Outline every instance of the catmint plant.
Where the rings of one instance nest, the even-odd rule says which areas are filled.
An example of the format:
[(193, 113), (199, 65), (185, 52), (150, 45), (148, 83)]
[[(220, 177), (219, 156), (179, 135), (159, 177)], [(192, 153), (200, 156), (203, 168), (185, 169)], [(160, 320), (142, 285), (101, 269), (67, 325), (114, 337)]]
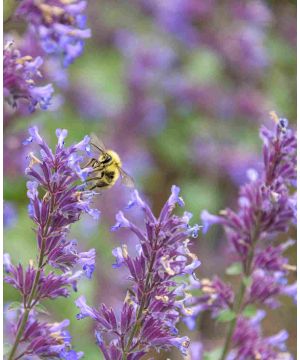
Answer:
[(295, 271), (295, 267), (289, 264), (287, 259), (283, 254), (288, 247), (295, 243), (291, 239), (284, 243), (276, 244), (276, 239), (278, 234), (287, 232), (289, 228), (296, 220), (296, 201), (293, 188), (296, 180), (296, 139), (294, 131), (290, 128), (286, 119), (280, 118), (274, 113), (270, 114), (276, 125), (273, 131), (263, 126), (260, 133), (263, 143), (263, 167), (260, 172), (249, 170), (248, 174), (250, 181), (241, 187), (236, 211), (228, 209), (221, 211), (219, 215), (213, 215), (204, 210), (201, 216), (204, 227), (204, 234), (212, 224), (219, 224), (223, 227), (235, 258), (237, 262), (233, 263), (227, 270), (228, 275), (241, 275), (239, 290), (235, 292), (230, 284), (217, 277), (211, 279), (203, 279), (198, 283), (191, 284), (191, 288), (197, 288), (201, 291), (201, 295), (190, 300), (190, 306), (194, 311), (192, 316), (186, 318), (186, 322), (192, 329), (197, 315), (205, 310), (210, 310), (213, 317), (221, 321), (229, 322), (225, 343), (220, 356), (220, 360), (257, 359), (292, 359), (291, 355), (286, 351), (285, 341), (289, 335), (284, 330), (272, 337), (264, 337), (262, 332), (260, 323), (265, 313), (255, 308), (264, 305), (271, 308), (280, 307), (279, 296), (284, 295), (291, 296), (294, 300), (296, 296), (296, 284), (288, 284), (287, 277), (290, 271)]
[[(69, 321), (65, 320), (61, 323), (52, 323), (41, 322), (38, 318), (38, 306), (42, 300), (68, 296), (72, 288), (76, 291), (77, 280), (84, 275), (88, 278), (92, 276), (95, 266), (95, 248), (83, 253), (78, 250), (76, 241), (68, 239), (70, 225), (78, 221), (83, 213), (88, 213), (96, 219), (99, 217), (99, 211), (90, 207), (95, 193), (83, 189), (81, 182), (85, 180), (91, 169), (80, 167), (85, 153), (89, 150), (89, 139), (88, 135), (78, 143), (68, 147), (64, 147), (64, 140), (67, 135), (67, 130), (57, 129), (56, 133), (58, 140), (54, 153), (39, 133), (37, 127), (31, 127), (29, 131), (30, 136), (24, 144), (34, 143), (39, 149), (39, 155), (32, 152), (28, 155), (30, 162), (25, 174), (31, 179), (27, 183), (27, 195), (30, 201), (28, 209), (29, 215), (35, 225), (35, 234), (37, 242), (38, 259), (36, 265), (32, 260), (27, 267), (21, 264), (13, 265), (8, 254), (4, 254), (4, 269), (7, 274), (5, 281), (17, 289), (21, 297), (22, 301), (16, 310), (18, 315), (11, 327), (11, 333), (14, 338), (12, 346), (8, 356), (9, 360), (24, 358), (28, 359), (35, 356), (50, 358), (70, 359), (79, 359), (83, 353), (76, 353), (70, 346), (71, 335), (64, 329), (68, 326)], [(47, 268), (54, 269), (47, 272)]]
[(82, 54), (84, 46), (84, 40), (91, 36), (91, 30), (86, 27), (86, 17), (84, 13), (88, 2), (77, 0), (73, 1), (69, 0), (61, 1), (55, 0), (47, 1), (23, 0), (20, 4), (16, 11), (16, 17), (21, 18), (26, 20), (29, 26), (33, 28), (39, 42), (45, 53), (57, 56), (63, 58), (62, 62), (65, 67), (69, 66), (76, 58)]
[(35, 58), (27, 54), (22, 54), (14, 45), (14, 41), (10, 41), (5, 44), (3, 55), (3, 90), (5, 99), (14, 109), (19, 103), (26, 102), (28, 105), (29, 111), (34, 111), (38, 105), (42, 110), (46, 110), (50, 104), (50, 101), (54, 91), (52, 84), (40, 86), (37, 85), (37, 81), (41, 79), (42, 75), (40, 69), (43, 63), (43, 59), (39, 56)]
[(114, 310), (102, 304), (97, 308), (93, 308), (86, 304), (85, 296), (78, 297), (76, 304), (80, 311), (76, 318), (92, 317), (96, 324), (96, 341), (106, 360), (135, 360), (140, 359), (151, 349), (159, 350), (176, 347), (185, 355), (189, 344), (188, 336), (180, 336), (176, 327), (181, 314), (190, 314), (190, 309), (184, 306), (189, 295), (185, 291), (185, 279), (189, 275), (193, 276), (195, 270), (200, 264), (198, 257), (189, 250), (190, 241), (188, 237), (196, 237), (199, 228), (198, 224), (192, 227), (188, 224), (192, 214), (185, 212), (182, 216), (178, 216), (173, 213), (176, 204), (183, 206), (183, 201), (179, 196), (180, 189), (173, 185), (171, 195), (163, 207), (157, 219), (150, 208), (141, 198), (136, 189), (132, 195), (132, 199), (127, 208), (136, 206), (143, 212), (145, 227), (141, 228), (131, 221), (127, 219), (121, 210), (116, 216), (117, 223), (112, 227), (112, 232), (125, 227), (137, 236), (138, 242), (135, 255), (129, 254), (126, 244), (113, 250), (116, 260), (112, 267), (116, 268), (125, 267), (129, 272), (129, 278), (130, 284), (122, 308), (118, 310)]

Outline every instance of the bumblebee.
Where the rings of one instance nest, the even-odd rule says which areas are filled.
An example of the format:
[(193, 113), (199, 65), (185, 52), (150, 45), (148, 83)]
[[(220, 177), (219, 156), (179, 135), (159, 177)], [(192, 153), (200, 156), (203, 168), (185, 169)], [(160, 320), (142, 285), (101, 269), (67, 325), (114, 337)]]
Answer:
[(86, 181), (90, 186), (90, 190), (97, 189), (109, 189), (115, 184), (119, 177), (121, 177), (122, 182), (125, 186), (129, 187), (134, 188), (134, 181), (122, 168), (122, 163), (119, 155), (115, 151), (111, 150), (106, 150), (104, 145), (95, 134), (91, 134), (91, 146), (93, 147), (92, 152), (95, 156), (91, 158), (85, 167), (92, 167), (94, 170), (90, 174)]

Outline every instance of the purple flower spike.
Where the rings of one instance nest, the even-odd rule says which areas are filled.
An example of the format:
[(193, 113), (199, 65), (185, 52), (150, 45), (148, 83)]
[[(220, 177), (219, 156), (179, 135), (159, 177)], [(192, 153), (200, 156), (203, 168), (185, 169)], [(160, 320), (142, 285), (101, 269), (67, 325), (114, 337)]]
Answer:
[(16, 13), (19, 17), (26, 19), (33, 29), (33, 33), (37, 36), (43, 50), (48, 54), (63, 57), (63, 65), (66, 67), (73, 63), (76, 58), (82, 54), (84, 46), (84, 40), (91, 37), (91, 29), (85, 29), (86, 22), (83, 13), (85, 10), (87, 2), (83, 0), (67, 1), (60, 1), (56, 0), (46, 1), (44, 0), (37, 2), (33, 0), (24, 0), (19, 6)]
[(126, 257), (127, 259), (128, 254), (126, 245), (123, 245), (121, 249), (121, 247), (116, 247), (118, 248), (113, 249), (112, 253), (116, 258), (116, 263), (112, 265), (114, 269), (115, 268), (118, 268), (122, 266), (125, 262)]
[[(230, 325), (234, 331), (233, 340), (231, 345), (231, 332), (228, 333), (221, 360), (258, 359), (262, 360), (277, 359), (292, 359), (291, 355), (286, 351), (285, 342), (288, 334), (284, 331), (272, 337), (266, 338), (262, 337), (257, 315), (261, 315), (259, 309), (251, 320), (247, 319), (245, 314), (253, 311), (254, 307), (265, 305), (271, 308), (280, 307), (279, 295), (291, 296), (295, 302), (296, 294), (296, 284), (288, 285), (288, 278), (289, 272), (297, 270), (295, 266), (291, 265), (283, 254), (286, 249), (294, 244), (293, 239), (278, 245), (274, 244), (278, 234), (287, 233), (289, 229), (295, 222), (296, 204), (294, 188), (296, 177), (296, 154), (297, 144), (295, 132), (288, 127), (288, 121), (272, 112), (270, 115), (275, 124), (273, 131), (262, 126), (260, 133), (263, 143), (263, 162), (264, 166), (261, 173), (248, 171), (249, 182), (241, 186), (236, 212), (229, 208), (220, 212), (219, 216), (212, 215), (203, 210), (201, 217), (204, 225), (204, 234), (212, 224), (222, 225), (231, 246), (235, 260), (240, 260), (227, 269), (228, 275), (242, 275), (239, 293), (235, 294), (228, 285), (219, 281), (202, 280), (202, 294), (191, 301), (192, 309), (199, 313), (204, 310), (211, 310), (213, 316), (218, 316), (222, 310), (229, 312), (233, 310), (234, 317)], [(192, 325), (195, 319), (192, 317), (187, 320), (188, 325)]]
[[(15, 358), (18, 345), (22, 346), (23, 356), (27, 358), (33, 355), (40, 358), (57, 358), (71, 360), (81, 359), (83, 353), (72, 350), (70, 342), (71, 338), (69, 333), (62, 328), (68, 326), (67, 321), (57, 324), (42, 324), (34, 319), (34, 310), (36, 305), (44, 299), (52, 299), (69, 296), (71, 288), (77, 292), (77, 283), (84, 273), (90, 280), (95, 269), (95, 262), (96, 252), (94, 248), (86, 252), (78, 252), (76, 241), (67, 239), (72, 224), (78, 221), (83, 213), (87, 213), (94, 217), (98, 217), (100, 211), (90, 208), (95, 192), (84, 190), (78, 183), (81, 179), (80, 166), (84, 156), (80, 156), (90, 141), (88, 135), (77, 144), (66, 147), (64, 141), (67, 135), (67, 130), (61, 129), (56, 130), (58, 144), (53, 152), (39, 133), (38, 128), (35, 126), (29, 129), (30, 138), (26, 142), (35, 144), (39, 149), (39, 155), (30, 152), (29, 157), (30, 161), (26, 173), (31, 179), (27, 184), (27, 195), (29, 199), (29, 214), (36, 226), (35, 230), (38, 250), (38, 266), (34, 266), (32, 260), (27, 268), (12, 265), (8, 253), (4, 257), (4, 264), (7, 275), (4, 280), (18, 290), (22, 297), (22, 308), (14, 326), (16, 343), (12, 348), (10, 358)], [(46, 273), (45, 268), (46, 263), (59, 271)], [(72, 272), (78, 265), (83, 269)], [(84, 313), (79, 316), (83, 317), (92, 315)], [(86, 169), (87, 173), (93, 169)], [(85, 303), (83, 298), (81, 304)], [(48, 329), (46, 333), (44, 327)]]
[(286, 331), (282, 331), (276, 335), (268, 337), (263, 337), (261, 333), (261, 326), (259, 321), (247, 320), (243, 317), (239, 318), (235, 332), (233, 336), (233, 342), (234, 348), (229, 355), (229, 358), (233, 360), (246, 359), (251, 359), (260, 358), (261, 360), (278, 359), (283, 359), (292, 360), (292, 356), (286, 352), (286, 347), (285, 342), (288, 336)]
[(3, 77), (4, 85), (4, 96), (6, 100), (11, 106), (15, 108), (24, 101), (28, 104), (28, 108), (30, 112), (34, 111), (38, 106), (43, 110), (46, 110), (50, 104), (52, 96), (54, 92), (53, 86), (49, 84), (42, 86), (38, 86), (36, 83), (40, 81), (41, 75), (39, 69), (43, 63), (42, 58), (38, 57), (34, 59), (29, 55), (23, 55), (19, 50), (15, 49), (13, 41), (6, 43), (4, 50)]
[(191, 296), (184, 292), (188, 285), (184, 283), (178, 288), (177, 277), (186, 277), (186, 273), (194, 276), (195, 271), (200, 265), (200, 261), (189, 249), (189, 235), (195, 236), (198, 230), (198, 226), (189, 227), (190, 213), (185, 213), (181, 217), (173, 214), (175, 205), (183, 205), (183, 201), (179, 196), (179, 188), (173, 185), (171, 194), (157, 219), (152, 212), (149, 206), (142, 200), (137, 191), (134, 191), (129, 207), (136, 205), (141, 209), (144, 216), (145, 228), (141, 228), (125, 218), (123, 212), (118, 212), (116, 216), (117, 223), (112, 228), (113, 232), (125, 227), (138, 237), (139, 243), (136, 247), (136, 254), (132, 256), (125, 245), (115, 248), (112, 252), (116, 259), (113, 268), (127, 267), (129, 274), (129, 278), (133, 283), (125, 299), (121, 313), (118, 318), (113, 309), (109, 309), (103, 304), (99, 307), (99, 311), (88, 306), (82, 296), (75, 302), (81, 311), (76, 318), (81, 319), (88, 316), (94, 319), (96, 323), (96, 341), (106, 360), (115, 359), (140, 359), (153, 348), (158, 351), (162, 349), (177, 348), (186, 356), (190, 340), (186, 337), (179, 337), (176, 325), (182, 314), (191, 314), (191, 309), (186, 307)]

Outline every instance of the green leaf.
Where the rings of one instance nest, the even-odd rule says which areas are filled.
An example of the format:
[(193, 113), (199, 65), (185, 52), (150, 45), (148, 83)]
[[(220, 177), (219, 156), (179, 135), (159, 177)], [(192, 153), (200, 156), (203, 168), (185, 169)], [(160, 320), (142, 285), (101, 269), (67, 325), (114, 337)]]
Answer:
[(222, 350), (223, 350), (222, 348), (218, 348), (214, 350), (209, 352), (205, 352), (203, 360), (219, 360), (222, 354)]
[(218, 315), (217, 318), (216, 318), (218, 322), (229, 322), (235, 319), (236, 315), (234, 311), (230, 309), (224, 309), (226, 310), (222, 310)]
[(36, 304), (38, 305), (34, 306), (34, 309), (40, 313), (42, 314), (49, 315), (49, 313), (45, 306), (41, 304)]
[(256, 314), (257, 310), (255, 305), (251, 304), (250, 304), (246, 306), (242, 313), (243, 315), (244, 316), (249, 318), (254, 316)]
[(242, 264), (240, 262), (236, 262), (232, 264), (226, 269), (226, 274), (229, 275), (238, 275), (242, 273), (243, 269)]
[(21, 302), (16, 301), (11, 303), (10, 304), (7, 309), (7, 311), (12, 311), (19, 310), (21, 308), (22, 304)]
[(252, 282), (252, 278), (250, 277), (244, 277), (242, 281), (243, 281), (243, 282), (246, 287), (250, 286)]

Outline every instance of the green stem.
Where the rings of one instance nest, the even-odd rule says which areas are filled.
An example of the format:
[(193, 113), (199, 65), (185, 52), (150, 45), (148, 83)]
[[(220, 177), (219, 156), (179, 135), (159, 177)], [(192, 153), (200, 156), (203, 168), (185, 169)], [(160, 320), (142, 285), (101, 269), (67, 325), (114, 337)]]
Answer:
[[(42, 238), (42, 242), (39, 256), (38, 265), (38, 269), (36, 273), (31, 291), (28, 299), (27, 304), (25, 302), (25, 308), (23, 317), (20, 325), (17, 332), (14, 344), (9, 355), (8, 360), (13, 360), (13, 358), (17, 349), (25, 328), (28, 318), (29, 314), (33, 307), (32, 305), (32, 301), (36, 295), (36, 291), (39, 281), (43, 265), (44, 258), (45, 254), (46, 236), (49, 228), (51, 215), (52, 215), (54, 206), (53, 201), (53, 196), (51, 199), (51, 208), (49, 216), (43, 232)], [(18, 356), (15, 360), (19, 358)]]
[(145, 305), (146, 298), (146, 294), (148, 290), (149, 284), (154, 263), (156, 255), (155, 252), (152, 256), (150, 263), (146, 280), (145, 285), (145, 292), (142, 297), (141, 304), (138, 311), (136, 319), (136, 322), (131, 332), (129, 339), (125, 348), (122, 356), (122, 360), (127, 360), (127, 355), (130, 349), (132, 341), (137, 332), (139, 331), (141, 323), (141, 317), (143, 313)]
[[(234, 305), (233, 309), (236, 315), (234, 319), (230, 322), (222, 353), (220, 360), (225, 360), (228, 352), (230, 348), (232, 338), (236, 325), (238, 317), (242, 309), (242, 306), (246, 290), (246, 286), (243, 278), (240, 285), (236, 302)], [(259, 238), (260, 214), (258, 214), (258, 218), (256, 226), (254, 231), (251, 237), (253, 240), (252, 245), (249, 251), (248, 256), (245, 263), (244, 272), (244, 277), (248, 278), (251, 274), (252, 263), (254, 256), (254, 252), (255, 246)]]
[(23, 333), (29, 315), (30, 309), (25, 309), (22, 319), (21, 323), (18, 330), (15, 341), (9, 356), (8, 360), (13, 360), (13, 357), (16, 351)]
[(242, 282), (239, 289), (239, 294), (237, 298), (236, 306), (234, 308), (236, 315), (234, 319), (230, 322), (229, 327), (225, 341), (222, 354), (220, 360), (225, 360), (225, 359), (230, 347), (231, 341), (236, 324), (239, 312), (240, 312), (246, 288), (244, 282)]

